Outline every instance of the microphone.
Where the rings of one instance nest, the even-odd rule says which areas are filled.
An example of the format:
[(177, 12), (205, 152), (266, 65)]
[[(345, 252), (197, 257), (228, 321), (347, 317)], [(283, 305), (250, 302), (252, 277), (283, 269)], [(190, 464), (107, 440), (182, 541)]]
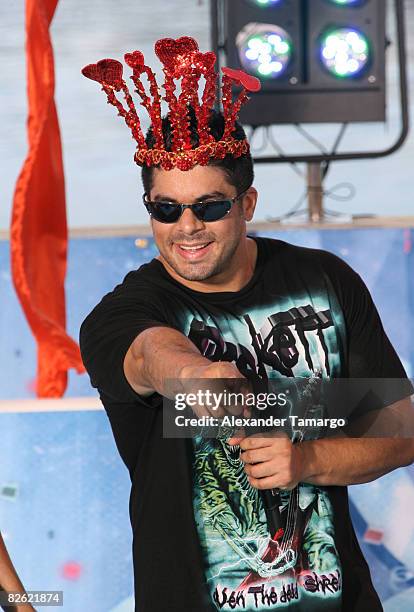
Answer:
[[(276, 539), (277, 534), (281, 529), (283, 534), (285, 527), (284, 522), (281, 516), (280, 509), (281, 501), (279, 488), (271, 488), (273, 489), (259, 490), (259, 494), (261, 498), (265, 513), (269, 532), (272, 539)], [(245, 427), (246, 435), (250, 436), (256, 433), (261, 433), (254, 427)], [(257, 385), (255, 385), (254, 391), (258, 393)]]
[(262, 499), (267, 521), (268, 528), (272, 539), (276, 539), (277, 534), (281, 529), (284, 533), (285, 526), (280, 513), (280, 506), (281, 502), (279, 489), (275, 488), (268, 490), (260, 490), (260, 495)]

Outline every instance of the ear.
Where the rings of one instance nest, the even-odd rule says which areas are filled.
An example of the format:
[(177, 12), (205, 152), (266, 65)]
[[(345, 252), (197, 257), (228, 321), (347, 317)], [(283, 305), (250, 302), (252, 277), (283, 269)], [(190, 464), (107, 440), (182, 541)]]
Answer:
[(243, 216), (246, 221), (251, 221), (254, 215), (256, 205), (258, 197), (258, 192), (254, 187), (250, 187), (246, 192), (242, 200)]

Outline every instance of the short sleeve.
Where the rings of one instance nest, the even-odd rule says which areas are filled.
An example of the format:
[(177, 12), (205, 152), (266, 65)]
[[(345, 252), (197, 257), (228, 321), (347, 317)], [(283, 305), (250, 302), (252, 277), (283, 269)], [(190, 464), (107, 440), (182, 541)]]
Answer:
[(351, 378), (405, 378), (406, 374), (403, 366), (385, 331), (378, 312), (367, 287), (359, 274), (340, 258), (328, 252), (320, 251), (322, 264), (327, 274), (337, 296), (343, 313), (346, 328), (347, 350), (347, 376)]
[[(367, 383), (370, 389), (369, 394), (363, 403), (363, 408), (368, 410), (388, 405), (413, 393), (413, 388), (401, 362), (385, 331), (377, 309), (368, 289), (359, 274), (340, 258), (325, 252), (321, 252), (323, 264), (331, 282), (340, 304), (345, 323), (346, 348), (345, 353), (346, 377), (353, 379), (377, 379), (378, 382)], [(384, 379), (398, 379), (388, 383)]]
[[(110, 399), (120, 401), (128, 401), (142, 399), (131, 386), (125, 376), (123, 366), (125, 356), (134, 339), (143, 331), (152, 327), (173, 327), (168, 322), (162, 310), (147, 284), (140, 283), (131, 279), (130, 273), (113, 291), (105, 295), (85, 319), (80, 328), (79, 340), (82, 359), (93, 386)], [(151, 404), (151, 397), (147, 400)]]

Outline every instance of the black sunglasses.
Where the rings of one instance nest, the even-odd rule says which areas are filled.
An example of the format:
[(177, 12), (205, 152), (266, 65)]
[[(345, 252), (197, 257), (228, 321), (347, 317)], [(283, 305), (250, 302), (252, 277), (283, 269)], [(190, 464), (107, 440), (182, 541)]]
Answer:
[(183, 204), (166, 201), (151, 201), (147, 199), (147, 193), (143, 194), (143, 202), (148, 212), (153, 219), (162, 223), (174, 223), (178, 221), (186, 208), (189, 208), (198, 219), (204, 222), (213, 222), (221, 219), (230, 212), (232, 205), (246, 193), (246, 191), (230, 199), (225, 199), (203, 202), (199, 202), (192, 204)]

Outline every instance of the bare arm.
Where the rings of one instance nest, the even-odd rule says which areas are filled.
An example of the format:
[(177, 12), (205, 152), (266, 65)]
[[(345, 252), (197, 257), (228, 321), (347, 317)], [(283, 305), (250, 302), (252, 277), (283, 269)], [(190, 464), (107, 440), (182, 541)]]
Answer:
[(299, 450), (302, 454), (303, 475), (302, 481), (322, 485), (349, 485), (370, 482), (399, 467), (410, 465), (414, 459), (414, 439), (368, 438), (342, 438), (340, 439), (324, 439), (315, 441), (303, 442)]
[(410, 398), (408, 397), (382, 409), (369, 413), (343, 429), (349, 437), (345, 437), (318, 440), (311, 444), (307, 442), (303, 443), (304, 462), (307, 481), (316, 484), (358, 484), (371, 481), (399, 467), (411, 464), (414, 460), (414, 436), (414, 413)]
[(183, 388), (179, 386), (173, 390), (166, 382), (169, 378), (179, 381), (185, 379), (218, 378), (243, 378), (235, 365), (229, 362), (212, 362), (203, 356), (192, 342), (182, 333), (173, 329), (162, 327), (152, 327), (140, 333), (131, 345), (125, 357), (124, 364), (124, 370), (126, 378), (134, 390), (141, 395), (149, 395), (155, 391), (165, 396), (170, 396), (172, 390), (175, 393), (183, 392)]
[(229, 444), (239, 444), (242, 450), (241, 458), (245, 465), (245, 470), (252, 485), (259, 489), (283, 488), (292, 489), (301, 481), (324, 486), (331, 485), (344, 486), (369, 482), (399, 467), (410, 465), (414, 460), (414, 437), (401, 437), (412, 435), (412, 409), (410, 398), (405, 398), (388, 407), (389, 414), (397, 415), (403, 429), (399, 429), (388, 417), (389, 437), (363, 438), (339, 437), (305, 441), (294, 445), (286, 435), (265, 437), (258, 435), (245, 438), (235, 437), (229, 440)]
[(397, 468), (411, 464), (414, 459), (414, 439), (374, 439), (335, 438), (307, 441), (293, 445), (288, 437), (266, 438), (259, 435), (242, 439), (233, 437), (228, 444), (239, 444), (242, 450), (241, 458), (245, 465), (245, 470), (252, 485), (259, 489), (269, 489), (276, 488), (293, 489), (300, 481), (324, 486), (335, 485), (344, 486), (369, 482)]
[[(356, 484), (372, 480), (398, 467), (410, 464), (413, 460), (414, 448), (413, 439), (394, 438), (333, 438), (306, 442), (294, 446), (290, 442), (276, 439), (272, 441), (273, 449), (257, 459), (254, 452), (248, 454), (247, 463), (264, 462), (268, 464), (252, 468), (258, 477), (254, 484), (260, 488), (270, 488), (300, 481), (326, 485)], [(165, 383), (169, 379), (175, 379), (179, 382), (184, 379), (213, 378), (243, 378), (234, 364), (227, 362), (213, 362), (202, 356), (193, 343), (182, 333), (172, 329), (155, 327), (142, 332), (133, 342), (125, 357), (124, 366), (125, 375), (131, 385), (139, 394), (148, 395), (156, 391), (162, 395), (171, 394), (171, 388)], [(257, 450), (264, 444), (255, 442), (253, 437), (243, 439), (242, 450)], [(273, 477), (274, 483), (270, 483), (269, 463), (274, 463), (277, 472)], [(183, 387), (174, 388), (174, 393), (183, 392)], [(279, 473), (282, 462), (283, 474)]]
[[(2, 536), (0, 534), (0, 588), (7, 592), (15, 592), (23, 594), (25, 593), (25, 589), (16, 572), (4, 543)], [(22, 611), (27, 612), (33, 611), (35, 609), (29, 604), (23, 604), (13, 608), (18, 612)]]

